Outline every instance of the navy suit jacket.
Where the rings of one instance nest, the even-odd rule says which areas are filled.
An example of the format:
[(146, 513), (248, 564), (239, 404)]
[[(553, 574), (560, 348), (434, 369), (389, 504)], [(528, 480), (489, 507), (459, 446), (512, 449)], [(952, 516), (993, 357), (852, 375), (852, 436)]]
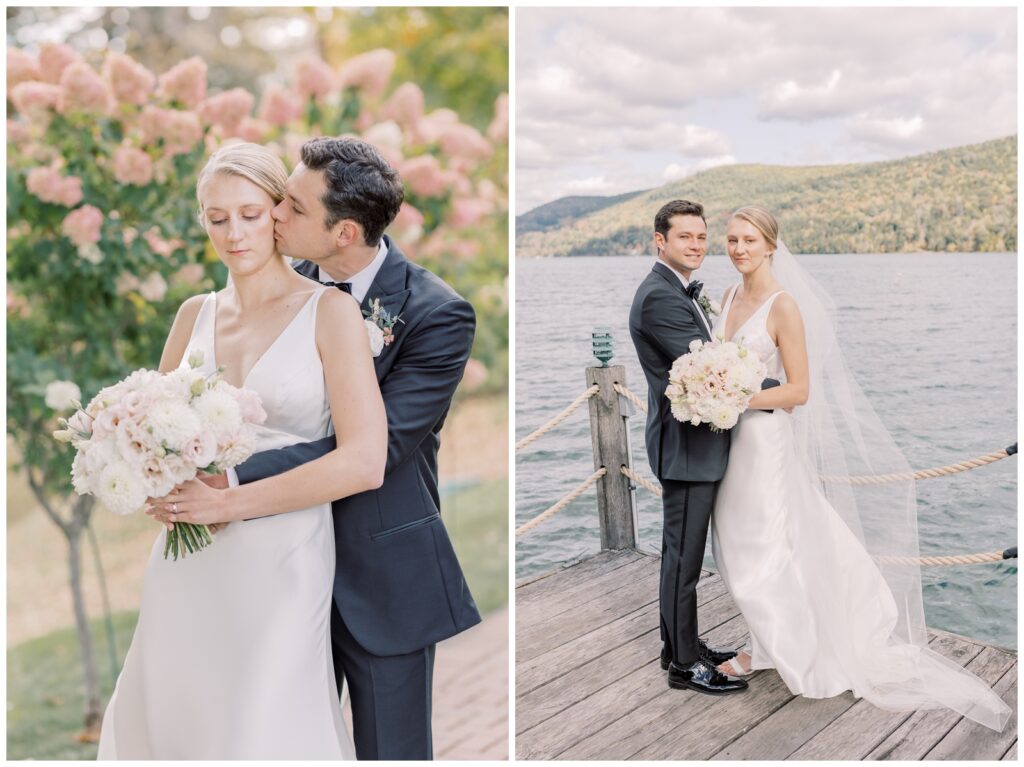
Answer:
[(664, 393), (668, 385), (669, 372), (676, 358), (689, 352), (689, 344), (694, 340), (711, 341), (710, 335), (699, 315), (700, 310), (686, 294), (680, 279), (666, 266), (658, 261), (638, 288), (630, 311), (629, 328), (648, 386), (648, 415), (645, 433), (647, 451), (652, 470), (659, 479), (700, 482), (717, 481), (724, 475), (728, 460), (730, 431), (714, 433), (706, 423), (696, 427), (681, 423), (672, 416), (670, 402)]
[[(473, 626), (481, 620), (441, 518), (437, 471), (439, 435), (470, 354), (475, 328), (475, 314), (470, 304), (430, 271), (408, 261), (390, 237), (385, 239), (389, 251), (362, 304), (366, 310), (375, 297), (392, 315), (401, 314), (393, 342), (374, 360), (388, 421), (388, 455), (382, 487), (333, 502), (337, 558), (333, 597), (347, 628), (365, 650), (377, 656), (399, 655), (419, 650)], [(284, 472), (327, 453), (336, 447), (333, 435), (321, 440), (258, 453), (235, 469), (242, 484)], [(303, 275), (317, 280), (317, 265), (302, 260), (294, 266)]]

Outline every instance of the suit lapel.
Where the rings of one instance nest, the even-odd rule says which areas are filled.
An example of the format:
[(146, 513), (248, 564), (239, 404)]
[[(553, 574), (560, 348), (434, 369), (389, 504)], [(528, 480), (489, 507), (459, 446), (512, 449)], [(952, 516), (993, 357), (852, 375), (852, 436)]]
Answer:
[[(385, 241), (388, 246), (388, 253), (364, 298), (361, 307), (365, 316), (370, 316), (374, 299), (380, 301), (380, 307), (393, 317), (400, 316), (411, 293), (407, 286), (408, 260), (391, 238), (385, 235)], [(406, 326), (404, 317), (393, 328), (395, 340), (392, 344), (385, 346), (381, 352), (374, 360), (379, 380), (383, 373), (382, 363), (388, 358), (388, 351), (400, 343), (403, 330)]]
[(687, 295), (683, 286), (677, 275), (666, 265), (659, 261), (654, 265), (653, 270), (671, 286), (681, 294), (684, 300), (684, 304), (693, 316), (706, 341), (711, 341), (711, 336), (709, 330), (711, 323), (698, 304)]

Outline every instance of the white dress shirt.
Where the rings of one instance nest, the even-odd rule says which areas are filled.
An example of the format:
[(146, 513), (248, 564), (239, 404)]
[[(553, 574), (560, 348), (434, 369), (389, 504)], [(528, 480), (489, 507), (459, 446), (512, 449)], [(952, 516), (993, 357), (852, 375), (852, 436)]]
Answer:
[[(361, 304), (370, 288), (388, 253), (388, 249), (383, 238), (381, 238), (377, 253), (374, 258), (366, 267), (346, 281), (351, 284), (351, 294), (356, 301)], [(230, 487), (237, 487), (239, 483), (236, 472), (232, 467), (225, 470)], [(336, 282), (333, 278), (319, 266), (317, 278), (320, 282)]]
[[(667, 267), (673, 272), (683, 285), (684, 289), (689, 287), (689, 281), (683, 274), (676, 270), (663, 259), (658, 259), (658, 261)], [(709, 336), (713, 336), (712, 329), (704, 312), (696, 300), (688, 296), (695, 306), (697, 307), (698, 313), (705, 325), (708, 331)]]
[[(345, 281), (350, 283), (352, 296), (361, 304), (365, 298), (388, 253), (388, 249), (383, 238), (381, 238), (377, 253), (372, 261), (363, 269)], [(321, 282), (332, 282), (336, 281), (322, 268), (318, 266), (318, 274), (317, 279)]]

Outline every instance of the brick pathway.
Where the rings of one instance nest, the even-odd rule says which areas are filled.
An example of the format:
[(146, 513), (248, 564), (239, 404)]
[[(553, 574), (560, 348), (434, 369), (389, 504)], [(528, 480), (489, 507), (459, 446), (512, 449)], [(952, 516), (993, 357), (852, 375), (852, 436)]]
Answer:
[[(433, 724), (434, 756), (436, 760), (508, 760), (508, 708), (509, 696), (508, 673), (508, 611), (506, 607), (486, 615), (482, 623), (438, 645), (435, 660), (433, 702)], [(345, 718), (351, 727), (350, 715), (346, 704)]]

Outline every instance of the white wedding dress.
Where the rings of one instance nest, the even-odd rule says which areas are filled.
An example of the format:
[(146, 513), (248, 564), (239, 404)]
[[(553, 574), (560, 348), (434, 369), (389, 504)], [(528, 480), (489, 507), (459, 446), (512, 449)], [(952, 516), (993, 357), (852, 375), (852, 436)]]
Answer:
[[(751, 634), (747, 647), (754, 669), (775, 669), (792, 692), (812, 698), (832, 697), (848, 690), (882, 708), (898, 711), (947, 707), (999, 730), (1010, 712), (1006, 705), (980, 680), (938, 654), (897, 638), (898, 607), (889, 585), (865, 547), (821, 491), (817, 477), (812, 477), (794, 446), (793, 416), (778, 408), (774, 412), (747, 410), (732, 430), (729, 461), (717, 495), (712, 518), (712, 544), (715, 563)], [(786, 382), (781, 356), (765, 325), (778, 292), (770, 297), (732, 336), (759, 356), (767, 368), (767, 376)], [(723, 334), (737, 287), (733, 288), (714, 327), (715, 335)]]
[[(154, 543), (145, 573), (139, 618), (132, 644), (103, 720), (98, 759), (187, 759), (236, 760), (355, 759), (354, 745), (343, 721), (334, 673), (329, 632), (335, 562), (333, 522), (329, 503), (303, 510), (231, 524), (216, 534), (210, 547), (179, 560), (163, 559), (165, 531)], [(316, 303), (327, 289), (318, 289), (254, 366), (244, 386), (259, 393), (268, 418), (259, 431), (257, 451), (323, 438), (329, 433), (331, 422), (322, 366), (315, 344)], [(216, 294), (210, 293), (199, 312), (184, 359), (196, 348), (204, 351), (204, 372), (215, 372), (214, 325)]]

